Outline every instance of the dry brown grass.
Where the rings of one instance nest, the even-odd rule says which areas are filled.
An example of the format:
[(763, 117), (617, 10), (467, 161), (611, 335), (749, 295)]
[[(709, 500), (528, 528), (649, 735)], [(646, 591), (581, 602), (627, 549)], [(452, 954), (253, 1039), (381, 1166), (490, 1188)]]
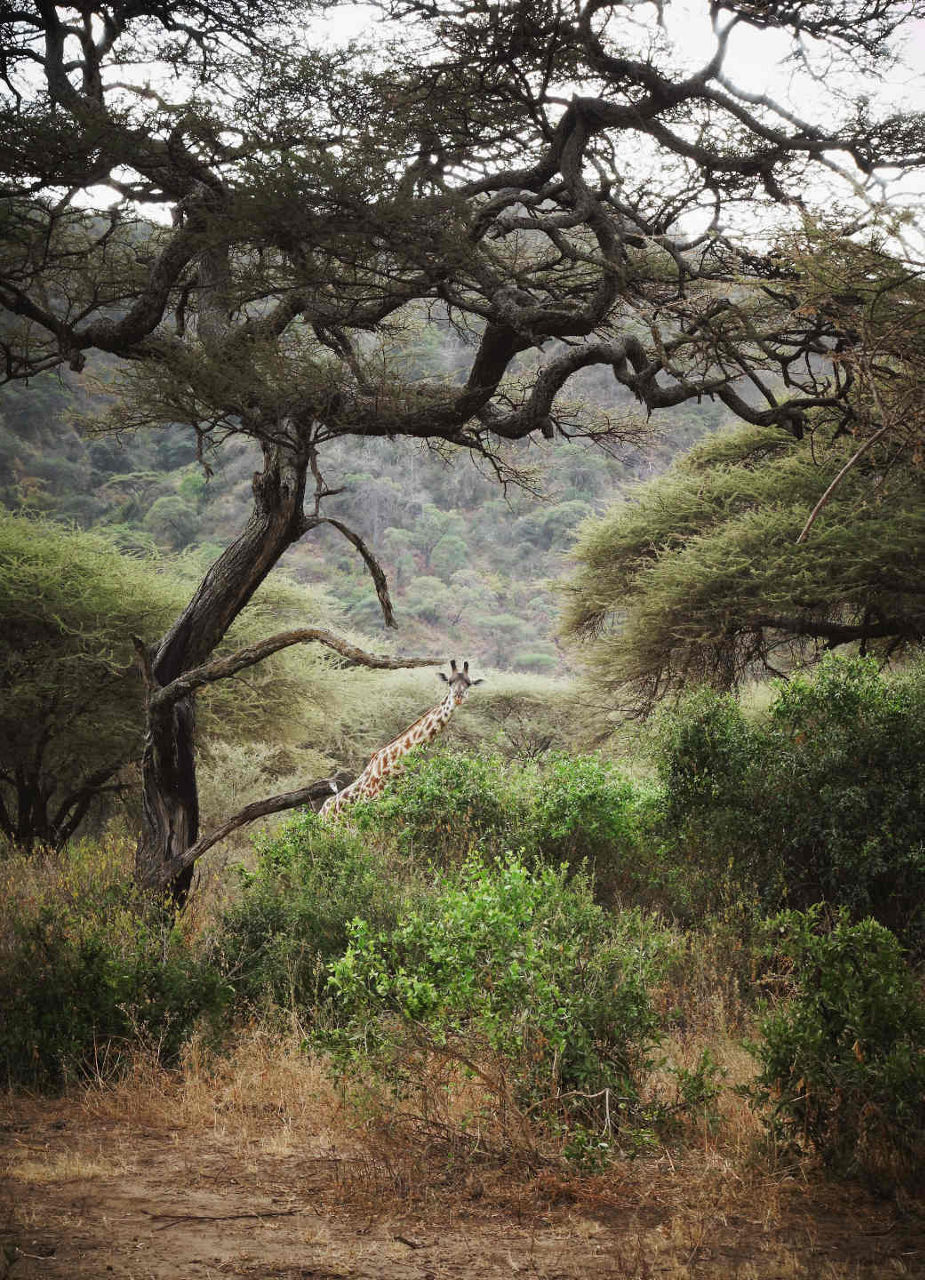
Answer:
[[(361, 1111), (345, 1103), (318, 1060), (302, 1052), (298, 1032), (274, 1037), (256, 1027), (241, 1031), (233, 1052), (220, 1059), (193, 1045), (180, 1071), (166, 1072), (141, 1054), (118, 1084), (95, 1083), (58, 1101), (8, 1100), (6, 1134), (10, 1185), (23, 1191), (9, 1231), (57, 1250), (59, 1270), (46, 1261), (35, 1276), (97, 1276), (148, 1239), (149, 1269), (123, 1274), (276, 1276), (312, 1273), (397, 1280), (411, 1273), (489, 1277), (529, 1274), (562, 1280), (597, 1275), (632, 1280), (734, 1276), (738, 1280), (868, 1280), (925, 1273), (914, 1222), (852, 1190), (827, 1185), (812, 1167), (784, 1162), (760, 1138), (760, 1127), (741, 1099), (727, 1090), (719, 1101), (717, 1123), (687, 1123), (650, 1153), (589, 1174), (566, 1163), (547, 1142), (543, 1160), (519, 1161), (506, 1152), (454, 1141), (451, 1128), (480, 1106), (477, 1086), (453, 1092), (443, 1113), (451, 1131), (441, 1137), (438, 1126), (367, 1091)], [(706, 1042), (734, 1084), (747, 1078), (752, 1062), (736, 1044), (680, 1033), (664, 1046), (669, 1060), (655, 1084), (671, 1088), (671, 1064), (693, 1066)], [(203, 1238), (215, 1254), (211, 1272), (194, 1269)], [(86, 1263), (66, 1252), (71, 1238), (82, 1240)]]
[(278, 1154), (303, 1148), (308, 1141), (341, 1128), (342, 1104), (322, 1063), (301, 1050), (302, 1038), (297, 1032), (282, 1037), (256, 1027), (240, 1029), (234, 1047), (224, 1056), (209, 1053), (197, 1040), (189, 1045), (180, 1071), (167, 1070), (147, 1054), (136, 1055), (129, 1071), (113, 1083), (98, 1079), (83, 1092), (82, 1103), (88, 1115), (96, 1119), (211, 1133), (243, 1145), (254, 1146)]
[[(9, 1190), (9, 1237), (21, 1242), (46, 1234), (61, 1258), (59, 1270), (44, 1262), (31, 1273), (28, 1248), (12, 1278), (102, 1275), (117, 1248), (137, 1250), (137, 1239), (147, 1240), (162, 1269), (120, 1271), (137, 1276), (298, 1275), (309, 1255), (317, 1274), (404, 1278), (412, 1261), (420, 1274), (490, 1277), (523, 1273), (571, 1280), (596, 1274), (630, 1280), (734, 1276), (738, 1280), (878, 1280), (883, 1276), (925, 1276), (921, 1220), (824, 1180), (818, 1167), (778, 1152), (766, 1141), (760, 1120), (734, 1088), (750, 1080), (755, 1064), (740, 1044), (750, 1017), (745, 987), (756, 979), (745, 951), (735, 951), (735, 923), (708, 936), (678, 936), (677, 961), (656, 998), (662, 1013), (677, 1010), (642, 1101), (670, 1105), (678, 1100), (676, 1069), (694, 1070), (707, 1049), (725, 1076), (713, 1112), (676, 1112), (673, 1124), (638, 1140), (631, 1127), (617, 1134), (618, 1157), (605, 1169), (590, 1172), (563, 1158), (563, 1137), (498, 1100), (504, 1090), (485, 1065), (483, 1078), (435, 1052), (418, 1066), (419, 1091), (397, 1101), (370, 1079), (345, 1093), (333, 1083), (323, 1061), (304, 1052), (302, 1028), (275, 1035), (258, 1025), (238, 1029), (232, 1049), (221, 1057), (194, 1040), (179, 1069), (169, 1071), (140, 1051), (120, 1078), (107, 1081), (104, 1062), (93, 1081), (57, 1100), (0, 1099), (0, 1162)], [(88, 862), (47, 858), (4, 864), (0, 903), (64, 900), (79, 908), (108, 882), (124, 877), (132, 855), (128, 843), (112, 840)], [(183, 924), (195, 935), (210, 929), (228, 878), (216, 879)], [(219, 1263), (196, 1272), (190, 1237), (209, 1229)], [(65, 1247), (72, 1237), (91, 1240), (85, 1264)], [(278, 1245), (278, 1269), (264, 1261)]]
[[(362, 1170), (361, 1181), (402, 1196), (421, 1183), (432, 1185), (438, 1165), (452, 1165), (454, 1176), (440, 1175), (441, 1183), (466, 1182), (475, 1169), (482, 1179), (497, 1169), (501, 1182), (517, 1175), (545, 1186), (552, 1178), (562, 1195), (574, 1178), (576, 1187), (587, 1187), (587, 1177), (562, 1159), (563, 1140), (513, 1108), (501, 1109), (488, 1072), (482, 1080), (452, 1061), (434, 1056), (418, 1069), (418, 1089), (398, 1100), (370, 1079), (338, 1088), (323, 1059), (305, 1052), (298, 1027), (287, 1034), (272, 1034), (257, 1025), (239, 1030), (234, 1047), (225, 1055), (216, 1055), (194, 1040), (179, 1070), (167, 1070), (147, 1054), (137, 1053), (128, 1071), (118, 1080), (95, 1079), (80, 1095), (80, 1104), (90, 1123), (114, 1123), (213, 1135), (268, 1154), (283, 1155), (319, 1147), (338, 1152)], [(644, 1100), (672, 1102), (676, 1086), (672, 1066), (693, 1068), (707, 1045), (725, 1074), (725, 1086), (710, 1120), (696, 1115), (679, 1120), (668, 1143), (653, 1150), (639, 1165), (674, 1170), (692, 1155), (699, 1167), (738, 1179), (753, 1160), (763, 1132), (758, 1118), (731, 1086), (743, 1083), (752, 1075), (752, 1059), (731, 1039), (718, 1043), (702, 1037), (676, 1035), (662, 1045), (663, 1062), (653, 1073)], [(602, 1174), (597, 1193), (603, 1195), (609, 1174)]]
[(29, 1156), (27, 1147), (16, 1149), (9, 1159), (6, 1168), (6, 1173), (17, 1182), (28, 1184), (47, 1184), (110, 1177), (127, 1171), (124, 1161), (92, 1156), (78, 1151), (59, 1152), (42, 1150), (38, 1158)]

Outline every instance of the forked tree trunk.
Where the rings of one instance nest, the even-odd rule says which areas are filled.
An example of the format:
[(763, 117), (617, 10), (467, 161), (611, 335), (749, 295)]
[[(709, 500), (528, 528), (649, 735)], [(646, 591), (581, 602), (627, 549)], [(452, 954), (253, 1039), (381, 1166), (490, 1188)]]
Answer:
[(136, 880), (144, 889), (168, 892), (181, 904), (189, 890), (194, 868), (182, 866), (183, 856), (199, 836), (199, 812), (195, 765), (195, 694), (163, 706), (152, 705), (152, 694), (207, 659), (287, 548), (297, 541), (306, 528), (303, 507), (308, 461), (294, 449), (268, 445), (264, 447), (264, 469), (254, 477), (254, 507), (244, 531), (213, 564), (187, 607), (155, 648), (144, 656), (148, 694), (145, 741), (142, 762), (142, 829), (136, 852)]

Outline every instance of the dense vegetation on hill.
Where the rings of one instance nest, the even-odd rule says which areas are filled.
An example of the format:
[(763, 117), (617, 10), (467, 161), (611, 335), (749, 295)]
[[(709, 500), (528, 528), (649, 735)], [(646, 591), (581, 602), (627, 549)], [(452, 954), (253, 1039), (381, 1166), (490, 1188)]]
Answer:
[[(722, 421), (722, 408), (707, 403), (681, 408), (661, 426), (645, 430), (636, 422), (627, 445), (614, 454), (582, 443), (521, 444), (507, 450), (509, 465), (523, 473), (526, 488), (513, 483), (502, 491), (489, 468), (448, 447), (439, 453), (409, 442), (342, 440), (326, 456), (325, 482), (342, 492), (325, 502), (326, 513), (344, 520), (364, 538), (388, 572), (405, 652), (461, 653), (495, 669), (561, 675), (568, 663), (555, 641), (557, 605), (552, 589), (578, 525), (589, 515), (602, 512), (634, 480), (666, 466), (672, 456)], [(197, 462), (195, 436), (181, 427), (124, 432), (113, 429), (124, 413), (99, 390), (99, 381), (45, 375), (27, 387), (7, 387), (0, 402), (0, 503), (9, 509), (37, 513), (84, 528), (99, 528), (129, 555), (191, 556), (191, 563), (205, 566), (241, 527), (251, 500), (250, 487), (257, 460), (253, 447), (241, 437)], [(361, 558), (337, 534), (321, 528), (290, 551), (281, 564), (294, 580), (326, 588), (348, 624), (370, 635), (382, 631), (382, 618), (375, 591)], [(615, 396), (600, 378), (587, 384), (588, 412)], [(455, 350), (448, 340), (429, 355), (431, 367)]]

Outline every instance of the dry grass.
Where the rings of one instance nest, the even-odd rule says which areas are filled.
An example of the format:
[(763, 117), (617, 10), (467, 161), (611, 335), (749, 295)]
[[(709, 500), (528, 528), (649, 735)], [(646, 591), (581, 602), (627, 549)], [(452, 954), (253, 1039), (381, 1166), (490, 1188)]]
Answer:
[(197, 1040), (189, 1045), (180, 1071), (168, 1071), (146, 1054), (136, 1055), (128, 1072), (115, 1082), (95, 1081), (83, 1094), (83, 1108), (94, 1119), (210, 1133), (278, 1155), (305, 1148), (305, 1144), (342, 1129), (342, 1105), (322, 1064), (301, 1050), (301, 1035), (274, 1036), (258, 1028), (241, 1029), (228, 1056), (211, 1055)]
[[(257, 1026), (241, 1033), (233, 1053), (218, 1059), (193, 1045), (180, 1071), (167, 1072), (141, 1055), (120, 1083), (91, 1085), (58, 1101), (9, 1100), (8, 1167), (11, 1185), (30, 1191), (16, 1217), (41, 1244), (41, 1229), (54, 1238), (61, 1269), (44, 1264), (43, 1276), (97, 1276), (118, 1247), (137, 1256), (138, 1240), (150, 1239), (150, 1276), (217, 1274), (263, 1276), (314, 1273), (400, 1280), (410, 1273), (494, 1278), (519, 1273), (570, 1280), (597, 1275), (632, 1280), (734, 1276), (738, 1280), (867, 1280), (924, 1273), (914, 1227), (855, 1190), (828, 1187), (811, 1167), (783, 1163), (761, 1139), (758, 1123), (738, 1096), (724, 1092), (715, 1124), (690, 1122), (648, 1154), (590, 1174), (567, 1164), (547, 1145), (543, 1161), (517, 1162), (494, 1150), (468, 1148), (420, 1122), (407, 1102), (398, 1110), (367, 1092), (362, 1112), (344, 1102), (319, 1061), (301, 1051), (298, 1032), (272, 1038)], [(652, 1087), (671, 1088), (670, 1065), (694, 1065), (705, 1043), (728, 1073), (727, 1085), (747, 1079), (752, 1063), (732, 1039), (720, 1042), (687, 1033), (665, 1043), (667, 1062)], [(451, 1092), (442, 1112), (451, 1129), (480, 1106), (477, 1084)], [(95, 1240), (94, 1266), (67, 1262), (66, 1241), (76, 1231), (78, 1240)], [(190, 1269), (189, 1251), (200, 1250), (204, 1232), (220, 1265), (204, 1273)]]
[(12, 927), (15, 921), (34, 918), (44, 904), (85, 912), (89, 900), (94, 903), (114, 884), (125, 884), (131, 873), (133, 850), (129, 841), (117, 835), (98, 840), (75, 842), (66, 853), (39, 850), (28, 854), (12, 851), (0, 857), (0, 947), (14, 946)]
[(126, 1166), (123, 1162), (100, 1156), (94, 1157), (78, 1151), (55, 1152), (46, 1150), (37, 1158), (30, 1155), (28, 1146), (13, 1151), (7, 1163), (6, 1174), (16, 1181), (28, 1184), (47, 1184), (110, 1177), (126, 1172)]
[[(404, 1197), (416, 1186), (432, 1185), (439, 1165), (452, 1165), (454, 1173), (439, 1175), (441, 1184), (466, 1183), (474, 1169), (483, 1180), (495, 1169), (501, 1182), (518, 1175), (541, 1186), (554, 1182), (562, 1196), (570, 1184), (587, 1188), (587, 1176), (562, 1158), (563, 1141), (514, 1109), (499, 1108), (496, 1086), (487, 1073), (481, 1080), (455, 1062), (435, 1056), (418, 1065), (418, 1087), (398, 1101), (371, 1080), (355, 1081), (347, 1092), (335, 1086), (323, 1060), (303, 1051), (300, 1031), (275, 1036), (257, 1026), (241, 1030), (231, 1053), (217, 1057), (195, 1041), (188, 1048), (181, 1070), (167, 1071), (148, 1055), (139, 1053), (120, 1080), (96, 1079), (81, 1092), (81, 1107), (90, 1123), (113, 1123), (213, 1135), (241, 1147), (279, 1156), (314, 1149), (336, 1150), (356, 1166), (361, 1181)], [(659, 1145), (639, 1166), (672, 1170), (692, 1155), (701, 1170), (739, 1179), (736, 1169), (748, 1169), (761, 1142), (761, 1123), (731, 1086), (745, 1082), (752, 1074), (752, 1060), (734, 1041), (710, 1042), (701, 1037), (675, 1036), (663, 1044), (661, 1065), (653, 1072), (644, 1100), (672, 1103), (677, 1090), (672, 1067), (694, 1067), (707, 1044), (724, 1074), (724, 1086), (711, 1120), (695, 1115), (678, 1121), (667, 1145)], [(595, 1185), (602, 1196), (610, 1174), (603, 1173)]]
[[(304, 1052), (302, 1028), (275, 1035), (258, 1025), (238, 1030), (232, 1050), (219, 1057), (194, 1040), (178, 1070), (167, 1071), (149, 1054), (137, 1053), (120, 1079), (106, 1081), (104, 1062), (93, 1081), (57, 1100), (8, 1099), (0, 1129), (13, 1235), (18, 1241), (47, 1230), (61, 1255), (60, 1269), (36, 1269), (34, 1275), (94, 1277), (106, 1273), (108, 1223), (124, 1217), (124, 1250), (137, 1249), (136, 1238), (148, 1238), (168, 1269), (119, 1273), (151, 1276), (319, 1274), (394, 1277), (428, 1273), (492, 1277), (521, 1272), (564, 1280), (597, 1274), (629, 1280), (734, 1276), (738, 1280), (878, 1280), (882, 1276), (925, 1276), (920, 1221), (824, 1181), (819, 1169), (769, 1146), (758, 1118), (734, 1088), (750, 1080), (755, 1064), (740, 1044), (750, 1020), (745, 988), (755, 980), (745, 951), (735, 951), (736, 921), (725, 932), (677, 937), (676, 959), (655, 1000), (674, 1028), (661, 1044), (643, 1101), (670, 1105), (679, 1100), (677, 1069), (695, 1071), (706, 1049), (722, 1073), (723, 1089), (711, 1110), (676, 1113), (673, 1124), (637, 1141), (630, 1129), (617, 1135), (622, 1154), (607, 1167), (592, 1172), (564, 1159), (562, 1137), (498, 1101), (502, 1086), (434, 1054), (419, 1066), (419, 1092), (396, 1100), (370, 1081), (343, 1095), (320, 1060)], [(92, 860), (40, 858), (5, 863), (0, 876), (0, 906), (66, 900), (78, 912), (125, 874), (132, 855), (128, 841), (111, 840), (96, 847)], [(186, 1214), (192, 1236), (210, 1220), (220, 1265), (199, 1273), (175, 1245)], [(214, 921), (218, 896), (201, 895), (183, 927), (200, 934)], [(92, 1261), (81, 1271), (64, 1246), (76, 1227), (95, 1242)], [(261, 1259), (273, 1242), (289, 1242), (276, 1271)], [(146, 1198), (155, 1206), (146, 1229), (136, 1205)], [(259, 1216), (260, 1243), (245, 1240)]]

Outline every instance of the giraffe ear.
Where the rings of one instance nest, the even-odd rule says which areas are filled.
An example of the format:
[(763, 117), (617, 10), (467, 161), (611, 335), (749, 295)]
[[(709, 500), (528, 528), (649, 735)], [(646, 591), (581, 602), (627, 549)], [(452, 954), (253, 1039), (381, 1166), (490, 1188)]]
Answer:
[(481, 684), (485, 682), (483, 677), (470, 681), (470, 688)]
[(439, 679), (445, 683), (449, 683), (448, 677), (440, 670), (437, 674)]

